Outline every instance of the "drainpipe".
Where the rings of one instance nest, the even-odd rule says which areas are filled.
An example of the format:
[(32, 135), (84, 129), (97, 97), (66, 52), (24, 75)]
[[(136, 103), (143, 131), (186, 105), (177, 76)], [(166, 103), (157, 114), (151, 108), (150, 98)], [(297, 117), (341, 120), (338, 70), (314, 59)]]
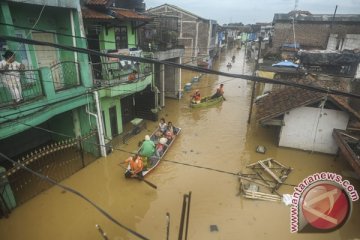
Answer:
[(96, 108), (96, 114), (89, 111), (88, 106), (86, 106), (86, 112), (90, 115), (94, 117), (95, 117), (98, 130), (98, 135), (99, 139), (101, 156), (106, 157), (106, 149), (104, 135), (103, 128), (103, 124), (100, 110), (100, 106), (99, 102), (98, 93), (97, 91), (94, 91), (94, 96)]

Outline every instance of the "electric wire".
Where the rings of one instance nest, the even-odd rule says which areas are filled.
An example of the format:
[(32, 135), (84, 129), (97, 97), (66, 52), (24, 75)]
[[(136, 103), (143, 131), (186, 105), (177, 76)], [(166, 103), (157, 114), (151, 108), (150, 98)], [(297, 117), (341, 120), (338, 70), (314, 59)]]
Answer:
[(73, 47), (52, 43), (21, 38), (9, 36), (0, 35), (0, 39), (11, 41), (27, 43), (27, 44), (40, 45), (50, 46), (58, 48), (72, 50), (76, 52), (94, 55), (111, 57), (114, 58), (120, 58), (126, 60), (130, 60), (147, 63), (163, 64), (168, 66), (200, 72), (205, 73), (224, 76), (243, 79), (258, 82), (275, 84), (279, 84), (301, 88), (312, 91), (350, 97), (360, 98), (359, 94), (352, 93), (348, 93), (343, 91), (332, 89), (327, 89), (322, 87), (305, 85), (300, 83), (288, 82), (283, 80), (275, 79), (269, 79), (261, 77), (245, 75), (241, 74), (235, 74), (229, 73), (197, 67), (192, 66), (188, 65), (179, 64), (168, 61), (161, 61), (148, 58), (137, 57), (131, 56), (127, 56), (116, 54), (108, 54), (88, 49)]
[[(227, 171), (203, 166), (192, 164), (166, 159), (164, 158), (160, 161), (163, 161), (191, 167), (207, 170), (226, 174), (237, 176), (241, 176), (241, 174)], [(17, 122), (24, 125), (37, 129), (53, 134), (54, 134), (65, 137), (73, 138), (73, 136), (57, 132), (44, 128), (36, 126), (33, 126), (29, 124), (21, 122), (22, 121), (15, 121)], [(134, 154), (133, 153), (132, 151), (128, 151), (121, 148), (118, 148), (114, 147), (111, 149), (118, 151), (130, 154)], [(80, 140), (86, 143), (91, 144), (95, 146), (102, 147), (106, 147), (106, 146), (93, 142), (86, 140)], [(286, 185), (291, 186), (297, 186), (292, 184), (287, 184), (283, 183)], [(2, 117), (0, 116), (0, 118), (4, 118)]]
[[(9, 26), (11, 26), (18, 29), (35, 30), (36, 31), (46, 33), (50, 33), (56, 35), (69, 37), (87, 40), (92, 41), (97, 41), (100, 43), (112, 43), (116, 44), (116, 41), (102, 40), (95, 38), (84, 37), (70, 34), (47, 30), (36, 28), (31, 28), (23, 26), (12, 24), (0, 22), (0, 25)], [(189, 49), (193, 49), (191, 50), (198, 49), (205, 49), (203, 50), (214, 49), (211, 47), (190, 47), (184, 46), (184, 48)], [(168, 43), (167, 41), (163, 41), (160, 39), (156, 39), (159, 41), (164, 43)], [(133, 46), (139, 46), (136, 44), (129, 44), (128, 42), (128, 45)], [(39, 50), (42, 51), (57, 51), (55, 50)], [(31, 51), (39, 51), (37, 50), (28, 50)], [(66, 51), (71, 51), (69, 50), (63, 50)], [(22, 50), (17, 50), (20, 51)]]
[[(53, 103), (47, 103), (23, 110), (21, 110), (2, 116), (7, 117), (21, 113), (30, 111), (38, 108), (42, 108), (47, 106), (51, 106), (55, 104), (57, 104), (57, 102), (51, 102)], [(91, 94), (92, 92), (110, 88), (111, 88), (115, 85), (111, 85), (104, 86), (92, 88), (93, 89), (88, 89), (86, 92), (76, 96), (75, 98), (88, 94)], [(59, 100), (58, 102), (62, 102), (67, 101), (64, 97), (72, 97), (69, 99), (72, 99), (73, 94), (69, 94), (60, 97), (51, 99), (51, 101), (55, 101)], [(149, 73), (142, 76), (140, 76), (144, 78), (150, 76), (154, 74), (160, 73), (165, 71), (165, 68), (164, 70), (154, 71)], [(127, 93), (133, 93), (133, 91), (129, 90), (120, 90), (114, 89), (111, 91), (121, 92), (126, 94)], [(6, 72), (15, 72), (14, 70), (0, 70), (0, 74), (1, 73), (5, 75), (12, 75), (10, 74), (6, 74)], [(31, 72), (35, 70), (33, 70), (18, 70), (17, 72)], [(199, 88), (199, 89), (203, 89), (208, 88), (213, 86), (213, 84)], [(164, 91), (164, 93), (176, 93), (180, 91), (178, 91)], [(24, 79), (31, 80), (35, 80), (32, 78), (30, 78), (22, 76)], [(55, 83), (54, 81), (41, 80), (44, 82)], [(5, 105), (5, 106), (0, 107), (0, 110), (4, 109), (9, 107)], [(121, 84), (125, 85), (129, 83), (126, 82), (122, 82)], [(226, 79), (223, 83), (227, 82)], [(115, 84), (117, 87), (119, 84)], [(100, 80), (103, 81), (108, 81), (106, 80)], [(75, 86), (79, 86), (77, 85), (72, 85)], [(188, 61), (191, 62), (193, 61)]]
[(104, 210), (94, 202), (78, 191), (72, 188), (57, 182), (53, 179), (49, 177), (32, 170), (24, 165), (20, 163), (19, 163), (0, 152), (0, 156), (4, 159), (21, 168), (50, 183), (55, 186), (57, 186), (63, 189), (76, 195), (87, 202), (91, 205), (109, 220), (125, 230), (141, 239), (147, 240), (148, 238), (133, 230), (128, 227), (127, 227), (121, 223)]

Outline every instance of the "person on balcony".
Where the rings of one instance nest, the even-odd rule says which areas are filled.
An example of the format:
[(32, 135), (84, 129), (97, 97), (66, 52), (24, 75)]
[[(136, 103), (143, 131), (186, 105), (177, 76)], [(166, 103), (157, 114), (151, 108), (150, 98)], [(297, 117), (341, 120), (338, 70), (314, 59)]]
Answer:
[(15, 53), (9, 50), (7, 50), (3, 55), (4, 59), (0, 63), (0, 69), (2, 73), (1, 75), (3, 84), (9, 89), (12, 98), (15, 104), (19, 102), (23, 99), (22, 94), (22, 89), (20, 79), (20, 72), (17, 70), (24, 70), (25, 66), (16, 61), (15, 60)]
[(136, 76), (137, 72), (136, 70), (133, 70), (132, 73), (129, 74), (128, 79), (129, 82), (134, 82), (136, 80)]

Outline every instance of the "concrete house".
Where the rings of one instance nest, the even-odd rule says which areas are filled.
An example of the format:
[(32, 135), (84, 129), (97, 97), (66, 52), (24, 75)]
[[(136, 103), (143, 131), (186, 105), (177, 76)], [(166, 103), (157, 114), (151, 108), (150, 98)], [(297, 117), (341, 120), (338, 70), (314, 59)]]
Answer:
[(294, 148), (305, 150), (334, 154), (337, 152), (337, 146), (332, 134), (334, 129), (339, 129), (343, 130), (347, 129), (350, 118), (360, 120), (360, 114), (351, 107), (344, 98), (305, 90), (297, 88), (285, 88), (271, 93), (257, 102), (256, 109), (256, 118), (259, 124), (267, 126), (276, 126), (280, 130), (278, 142), (279, 146)]
[(156, 14), (160, 14), (170, 16), (177, 16), (179, 19), (180, 31), (179, 40), (179, 44), (185, 46), (185, 52), (183, 58), (182, 63), (187, 64), (198, 64), (204, 66), (204, 64), (208, 65), (208, 64), (217, 55), (217, 51), (216, 42), (218, 37), (217, 34), (217, 22), (213, 20), (205, 19), (190, 12), (176, 6), (168, 4), (165, 4), (160, 6), (149, 9), (148, 12)]
[[(139, 29), (139, 47), (153, 58), (157, 60), (166, 61), (181, 64), (184, 53), (184, 46), (180, 45), (179, 40), (180, 29), (179, 28), (179, 18), (176, 16), (170, 16), (148, 12), (146, 13), (154, 20)], [(158, 99), (158, 103), (161, 107), (165, 106), (165, 97), (176, 98), (180, 98), (181, 96), (182, 83), (181, 74), (181, 69), (170, 66), (167, 66), (163, 64), (154, 64), (154, 82), (159, 94)]]
[[(158, 115), (151, 110), (157, 109), (156, 92), (152, 87), (153, 81), (153, 68), (152, 64), (141, 63), (117, 58), (103, 57), (91, 55), (91, 64), (95, 83), (99, 93), (102, 125), (104, 126), (104, 134), (108, 142), (115, 137), (125, 133), (124, 126), (134, 120), (137, 124), (144, 119), (156, 120)], [(151, 58), (152, 56), (138, 48), (139, 44), (139, 38), (138, 29), (153, 20), (147, 16), (129, 9), (120, 8), (114, 7), (115, 1), (111, 0), (98, 1), (96, 0), (90, 0), (85, 2), (81, 9), (89, 48), (100, 52)], [(137, 72), (135, 81), (128, 81), (129, 74), (135, 70)]]
[[(334, 18), (332, 14), (312, 14), (306, 11), (289, 12), (288, 14), (280, 13), (275, 14), (273, 19), (274, 33), (272, 41), (273, 45), (271, 51), (275, 53), (279, 53), (284, 44), (294, 44), (294, 33), (293, 29), (295, 29), (295, 42), (300, 45), (300, 49), (326, 49), (329, 43), (331, 45), (340, 46), (344, 41), (340, 40), (345, 39), (347, 34), (360, 34), (360, 15), (340, 14), (336, 14)], [(333, 38), (339, 38), (338, 44)], [(333, 37), (329, 40), (330, 35)]]
[[(10, 158), (20, 162), (34, 170), (59, 181), (71, 175), (105, 153), (98, 143), (101, 138), (100, 130), (94, 117), (89, 115), (89, 111), (97, 112), (94, 103), (96, 98), (92, 92), (93, 82), (87, 54), (77, 53), (43, 45), (24, 44), (14, 41), (5, 41), (6, 37), (17, 37), (75, 47), (86, 48), (87, 44), (84, 35), (79, 1), (51, 1), (35, 0), (31, 1), (9, 0), (0, 2), (0, 21), (4, 24), (0, 25), (0, 34), (3, 38), (1, 42), (1, 56), (7, 49), (15, 52), (16, 61), (25, 65), (25, 71), (16, 72), (19, 81), (17, 88), (22, 100), (15, 104), (13, 90), (8, 85), (9, 81), (15, 81), (15, 78), (8, 78), (9, 74), (15, 74), (14, 71), (10, 73), (5, 70), (1, 72), (0, 95), (0, 152)], [(14, 194), (16, 204), (19, 205), (50, 186), (39, 178), (18, 167), (14, 166), (5, 158), (0, 158), (0, 166), (6, 169), (5, 174)], [(16, 207), (12, 203), (9, 208)]]

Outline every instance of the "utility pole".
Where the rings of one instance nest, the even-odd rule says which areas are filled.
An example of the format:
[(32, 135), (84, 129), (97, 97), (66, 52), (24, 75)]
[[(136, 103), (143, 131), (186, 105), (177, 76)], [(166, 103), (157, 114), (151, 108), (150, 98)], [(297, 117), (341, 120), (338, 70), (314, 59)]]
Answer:
[[(251, 119), (252, 112), (253, 108), (254, 96), (255, 98), (256, 81), (253, 81), (252, 87), (252, 91), (250, 103), (250, 107), (248, 119), (248, 124), (250, 123)], [(261, 54), (261, 46), (262, 38), (263, 37), (259, 36), (259, 46), (257, 60), (256, 58), (255, 65), (253, 75), (254, 77), (256, 74), (256, 72), (258, 68), (259, 61)]]

